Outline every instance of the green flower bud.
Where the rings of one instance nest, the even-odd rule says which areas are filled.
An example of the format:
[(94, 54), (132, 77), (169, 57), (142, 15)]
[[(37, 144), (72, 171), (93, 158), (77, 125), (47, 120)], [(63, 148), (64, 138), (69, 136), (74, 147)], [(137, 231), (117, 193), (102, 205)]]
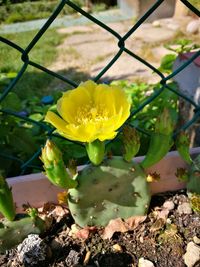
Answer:
[(183, 130), (177, 137), (176, 140), (176, 147), (180, 156), (181, 156), (183, 160), (189, 164), (193, 163), (192, 162), (192, 160), (190, 156), (190, 151), (189, 149), (190, 143), (189, 139), (187, 135)]
[(96, 140), (94, 141), (86, 144), (86, 149), (88, 156), (90, 160), (94, 165), (98, 165), (103, 161), (105, 150), (105, 146), (104, 142), (98, 141), (100, 140)]
[(64, 163), (62, 158), (62, 154), (61, 152), (53, 142), (49, 140), (47, 140), (47, 141), (44, 148), (42, 149), (42, 153), (40, 158), (44, 165), (45, 173), (49, 180), (55, 185), (64, 188), (75, 188), (77, 185), (77, 181), (71, 179), (67, 171)]
[(140, 146), (140, 138), (138, 133), (136, 129), (130, 126), (125, 126), (123, 129), (123, 140), (125, 152), (123, 156), (124, 159), (129, 162), (130, 161), (131, 161), (134, 156), (138, 153)]
[(7, 183), (5, 179), (0, 175), (0, 211), (3, 215), (6, 218), (11, 221), (13, 221), (15, 217), (16, 213), (15, 212), (15, 207), (12, 195), (12, 192)]
[(161, 114), (157, 119), (157, 120), (155, 124), (155, 133), (157, 133), (167, 135), (172, 134), (174, 129), (175, 123), (172, 117), (172, 115), (169, 109), (165, 108)]

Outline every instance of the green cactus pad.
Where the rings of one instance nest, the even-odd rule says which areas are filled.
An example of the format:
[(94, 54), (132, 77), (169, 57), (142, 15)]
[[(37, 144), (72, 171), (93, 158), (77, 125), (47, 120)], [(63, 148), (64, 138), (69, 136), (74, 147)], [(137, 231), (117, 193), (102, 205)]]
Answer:
[(200, 194), (200, 155), (198, 155), (195, 159), (191, 165), (189, 172), (189, 175), (187, 185), (187, 189), (188, 191), (193, 193)]
[(34, 218), (34, 219), (27, 215), (20, 215), (23, 216), (19, 219), (14, 221), (9, 221), (6, 219), (0, 221), (0, 253), (4, 253), (7, 250), (13, 248), (25, 239), (30, 233), (39, 234), (45, 231), (46, 227), (45, 226), (45, 222), (41, 219), (38, 217)]
[(87, 167), (78, 175), (77, 179), (79, 186), (75, 189), (70, 189), (68, 202), (71, 213), (77, 224), (83, 227), (87, 225), (93, 225), (106, 226), (110, 220), (119, 217), (125, 219), (137, 215), (143, 215), (147, 212), (150, 200), (150, 192), (145, 173), (141, 167), (137, 164), (132, 162), (126, 162), (120, 157), (115, 157), (111, 159), (108, 159), (99, 166), (93, 166), (91, 165)]

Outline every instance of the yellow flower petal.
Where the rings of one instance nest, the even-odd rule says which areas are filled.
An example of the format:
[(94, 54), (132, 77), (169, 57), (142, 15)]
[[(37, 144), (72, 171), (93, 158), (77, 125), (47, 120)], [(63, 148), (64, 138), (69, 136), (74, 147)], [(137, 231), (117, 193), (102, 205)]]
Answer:
[(56, 127), (58, 132), (67, 139), (83, 142), (92, 142), (97, 139), (101, 141), (112, 139), (117, 135), (117, 131), (130, 115), (130, 104), (125, 92), (120, 87), (103, 84), (98, 85), (92, 81), (88, 81), (83, 83), (82, 83), (75, 89), (67, 91), (57, 102), (57, 109), (59, 114), (62, 118), (54, 113), (49, 111), (46, 116), (46, 120)]
[(77, 115), (77, 109), (78, 107), (82, 107), (88, 105), (92, 101), (91, 97), (88, 93), (88, 92), (85, 88), (80, 86), (76, 89), (71, 90), (71, 92), (68, 92), (64, 94), (63, 95), (58, 101), (57, 104), (57, 108), (58, 112), (64, 119), (65, 120), (70, 123), (74, 123)]
[(48, 111), (45, 117), (45, 121), (46, 121), (50, 123), (56, 128), (62, 131), (65, 131), (67, 123), (66, 125), (66, 122), (53, 112), (52, 111)]

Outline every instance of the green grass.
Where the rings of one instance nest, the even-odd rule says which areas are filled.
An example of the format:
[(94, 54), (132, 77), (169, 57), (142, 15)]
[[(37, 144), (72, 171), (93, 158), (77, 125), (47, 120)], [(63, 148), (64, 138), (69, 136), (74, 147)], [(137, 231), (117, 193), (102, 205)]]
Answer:
[[(47, 18), (52, 14), (59, 2), (59, 1), (54, 0), (50, 1), (46, 1), (42, 0), (44, 1), (28, 2), (13, 4), (9, 4), (0, 6), (0, 23), (4, 23), (8, 24), (11, 23), (28, 21), (38, 19)], [(66, 5), (63, 9), (59, 15), (60, 16), (76, 13), (76, 11), (70, 7)], [(81, 0), (74, 0), (73, 2), (79, 6), (81, 7), (83, 5), (83, 1)]]
[(195, 6), (199, 11), (200, 9), (200, 4), (199, 0), (188, 0), (191, 4)]
[[(56, 30), (48, 30), (42, 37), (29, 54), (29, 59), (43, 66), (47, 67), (55, 60), (57, 55), (57, 51), (56, 47), (63, 42), (61, 41), (67, 36), (59, 34)], [(15, 88), (15, 92), (22, 98), (33, 95), (42, 96), (45, 94), (49, 83), (51, 82), (52, 78), (51, 76), (33, 67), (29, 66), (28, 67), (22, 78), (20, 80)], [(23, 64), (21, 60), (21, 53), (5, 44), (0, 43), (0, 73), (11, 73), (19, 71)], [(35, 35), (37, 31), (30, 31), (30, 32), (2, 35), (6, 38), (17, 44), (25, 49)], [(2, 87), (0, 84), (0, 92), (2, 91)]]

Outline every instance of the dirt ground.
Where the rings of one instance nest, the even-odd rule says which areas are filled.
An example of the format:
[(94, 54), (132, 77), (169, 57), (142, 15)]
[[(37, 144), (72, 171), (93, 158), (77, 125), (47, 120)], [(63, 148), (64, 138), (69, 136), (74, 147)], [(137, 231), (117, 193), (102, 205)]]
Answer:
[[(124, 233), (108, 229), (106, 235), (111, 237), (106, 239), (104, 228), (92, 228), (79, 231), (75, 230), (75, 226), (68, 210), (59, 208), (53, 205), (47, 205), (45, 209), (53, 210), (57, 209), (57, 212), (53, 212), (54, 225), (42, 238), (43, 245), (47, 246), (41, 261), (31, 250), (20, 256), (19, 249), (9, 251), (4, 255), (0, 255), (0, 266), (5, 267), (5, 266), (20, 267), (24, 266), (71, 267), (138, 267), (186, 267), (200, 267), (200, 214), (194, 212), (190, 207), (185, 191), (181, 191), (174, 193), (161, 194), (153, 197), (151, 203), (148, 216), (141, 219), (131, 230)], [(41, 253), (37, 248), (37, 256)], [(30, 261), (33, 256), (34, 260)]]

